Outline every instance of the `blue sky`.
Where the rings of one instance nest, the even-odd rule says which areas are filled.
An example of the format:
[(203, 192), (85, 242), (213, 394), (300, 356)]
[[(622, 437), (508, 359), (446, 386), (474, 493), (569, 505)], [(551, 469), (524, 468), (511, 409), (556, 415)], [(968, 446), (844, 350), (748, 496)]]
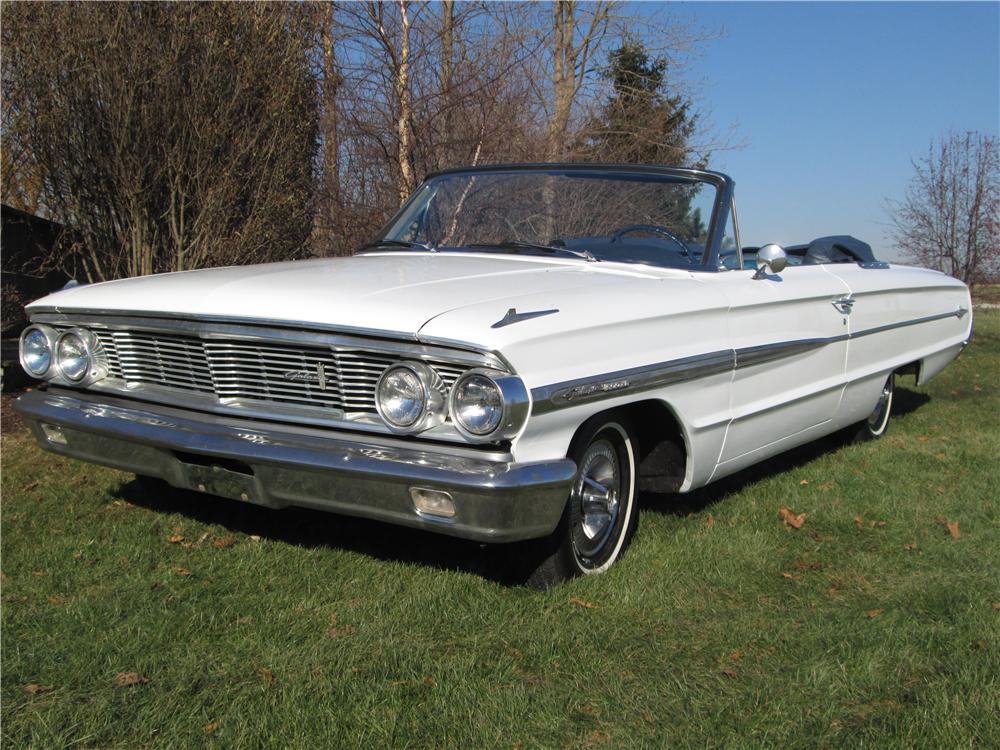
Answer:
[(932, 138), (954, 131), (977, 130), (996, 134), (1000, 125), (1000, 3), (779, 3), (705, 2), (670, 4), (668, 14), (708, 29), (725, 26), (725, 36), (703, 44), (685, 74), (696, 86), (699, 102), (720, 134), (731, 128), (744, 149), (715, 153), (711, 166), (730, 174), (737, 182), (737, 202), (744, 244), (803, 242), (827, 234), (852, 234), (872, 243), (878, 257), (896, 258), (889, 233), (885, 198), (901, 198), (913, 173), (911, 160), (925, 154)]

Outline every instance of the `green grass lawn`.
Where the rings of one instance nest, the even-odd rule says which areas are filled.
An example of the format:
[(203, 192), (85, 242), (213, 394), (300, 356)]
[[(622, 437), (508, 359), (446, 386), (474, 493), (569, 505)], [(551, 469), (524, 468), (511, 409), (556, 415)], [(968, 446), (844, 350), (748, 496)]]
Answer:
[[(610, 572), (542, 592), (504, 584), (504, 551), (376, 524), (299, 510), (275, 511), (137, 484), (132, 476), (43, 454), (24, 431), (7, 421), (2, 445), (2, 731), (4, 747), (542, 748), (663, 747), (998, 747), (1000, 734), (1000, 312), (982, 311), (972, 346), (934, 382), (918, 390), (907, 377), (897, 390), (898, 413), (885, 440), (851, 447), (831, 440), (798, 451), (688, 497), (645, 498), (638, 534), (628, 555)], [(781, 523), (782, 505), (806, 516), (800, 530)]]

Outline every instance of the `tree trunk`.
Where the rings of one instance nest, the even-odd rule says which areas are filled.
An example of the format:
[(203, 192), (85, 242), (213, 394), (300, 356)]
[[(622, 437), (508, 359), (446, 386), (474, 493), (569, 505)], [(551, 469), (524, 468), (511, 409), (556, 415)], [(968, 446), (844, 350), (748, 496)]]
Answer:
[(416, 186), (416, 181), (413, 160), (413, 112), (409, 77), (410, 65), (410, 39), (411, 21), (409, 15), (410, 0), (398, 0), (401, 17), (401, 33), (399, 59), (395, 82), (397, 98), (399, 103), (399, 114), (397, 126), (399, 179), (398, 188), (400, 203), (404, 202), (412, 193)]

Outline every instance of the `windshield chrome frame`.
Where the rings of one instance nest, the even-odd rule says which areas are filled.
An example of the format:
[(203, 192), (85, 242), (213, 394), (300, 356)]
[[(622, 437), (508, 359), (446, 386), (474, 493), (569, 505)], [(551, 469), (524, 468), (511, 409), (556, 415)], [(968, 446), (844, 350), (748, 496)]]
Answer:
[[(719, 264), (720, 252), (730, 207), (734, 205), (734, 181), (723, 173), (707, 170), (651, 165), (600, 163), (515, 163), (480, 166), (471, 166), (437, 171), (427, 174), (422, 182), (391, 218), (375, 239), (380, 240), (387, 239), (388, 232), (410, 209), (413, 203), (418, 200), (431, 180), (442, 176), (463, 175), (499, 174), (523, 172), (553, 173), (587, 173), (609, 177), (645, 175), (666, 176), (707, 183), (715, 187), (716, 191), (705, 249), (701, 263), (685, 270), (712, 272), (728, 271)], [(414, 252), (405, 249), (400, 252)]]

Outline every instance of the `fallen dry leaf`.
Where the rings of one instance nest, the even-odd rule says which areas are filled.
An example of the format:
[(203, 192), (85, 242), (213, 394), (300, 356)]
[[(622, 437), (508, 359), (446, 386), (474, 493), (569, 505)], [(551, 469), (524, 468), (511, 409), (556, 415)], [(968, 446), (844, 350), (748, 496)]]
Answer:
[(257, 535), (250, 535), (249, 538), (252, 541), (257, 542), (261, 541), (261, 536)]
[(48, 602), (53, 605), (57, 605), (62, 604), (64, 600), (61, 596), (57, 595), (52, 595), (47, 598)]
[(119, 672), (113, 680), (113, 684), (120, 687), (127, 687), (141, 684), (145, 684), (149, 682), (148, 678), (135, 672)]
[(436, 682), (433, 677), (428, 675), (423, 678), (423, 683), (431, 687), (436, 687)]
[(993, 609), (998, 610), (1000, 610), (1000, 601), (997, 601), (992, 604)]
[(187, 576), (191, 575), (191, 571), (189, 569), (182, 567), (175, 567), (174, 570), (177, 574), (183, 576)]
[(574, 596), (571, 596), (569, 600), (570, 603), (584, 608), (591, 609), (595, 606), (591, 603)]
[(809, 480), (805, 479), (801, 479), (799, 483), (800, 486), (806, 486), (809, 484)]
[(877, 526), (881, 527), (885, 526), (887, 522), (883, 520), (872, 520), (868, 522), (869, 528), (874, 528)]
[(804, 570), (819, 570), (823, 568), (823, 563), (818, 560), (812, 562), (800, 561), (793, 562), (793, 566), (797, 569)]
[(873, 619), (884, 613), (885, 609), (881, 608), (870, 610), (865, 613), (869, 619)]
[(168, 543), (175, 544), (181, 543), (185, 540), (183, 535), (176, 534), (168, 537), (167, 539)]
[(734, 662), (740, 661), (744, 653), (740, 650), (736, 650), (729, 655), (729, 659)]
[(788, 579), (797, 580), (799, 577), (789, 572), (786, 571), (781, 573), (781, 577)]
[(354, 625), (348, 624), (342, 627), (335, 627), (329, 628), (326, 632), (326, 636), (333, 638), (341, 637), (353, 634), (355, 631)]
[(919, 442), (925, 442), (929, 441), (929, 437), (924, 435), (916, 436), (916, 440)]
[(806, 517), (806, 513), (795, 514), (792, 510), (785, 506), (782, 506), (779, 510), (778, 515), (785, 525), (790, 526), (796, 529), (800, 529), (804, 524)]
[(202, 729), (205, 734), (210, 734), (216, 731), (219, 727), (219, 722), (210, 722), (202, 727)]
[(721, 669), (721, 674), (732, 679), (735, 679), (737, 675), (736, 671), (733, 669)]
[(706, 519), (704, 524), (706, 528), (710, 528), (715, 524), (715, 520), (712, 514), (709, 514)]
[(273, 684), (275, 678), (274, 677), (273, 671), (265, 667), (261, 667), (258, 672), (264, 682), (268, 684)]
[(910, 551), (911, 551), (917, 548), (917, 543), (914, 541), (903, 545), (905, 550)]
[(213, 539), (211, 543), (212, 547), (217, 548), (223, 548), (234, 545), (237, 541), (234, 537), (230, 536), (225, 537)]
[(960, 538), (961, 534), (959, 521), (951, 521), (943, 516), (939, 516), (934, 520), (940, 525), (946, 526), (952, 538), (956, 540)]
[(35, 695), (51, 691), (54, 687), (50, 685), (32, 684), (26, 684), (23, 689), (26, 694)]
[(862, 529), (864, 528), (864, 519), (860, 516), (855, 516), (853, 521), (857, 528)]
[(982, 387), (978, 384), (974, 384), (973, 386), (973, 390), (977, 392), (978, 392), (982, 391)]

